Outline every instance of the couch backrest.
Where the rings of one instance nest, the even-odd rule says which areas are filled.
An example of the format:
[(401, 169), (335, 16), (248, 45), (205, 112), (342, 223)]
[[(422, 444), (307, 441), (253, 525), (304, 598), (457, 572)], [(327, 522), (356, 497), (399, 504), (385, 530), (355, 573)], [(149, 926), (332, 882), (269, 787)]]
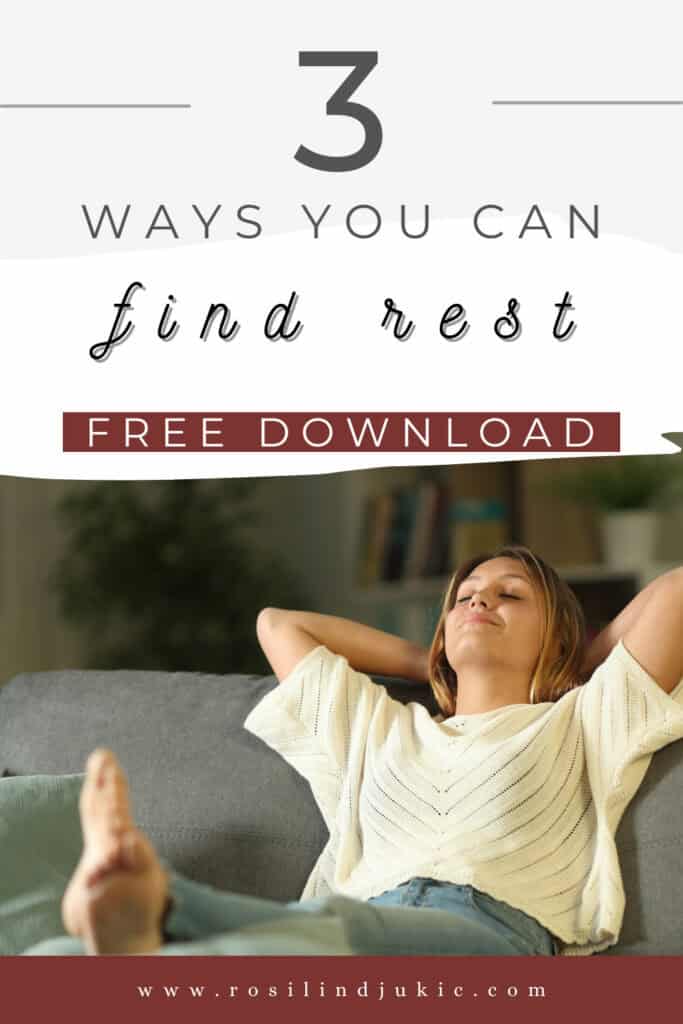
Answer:
[[(0, 689), (0, 774), (63, 774), (83, 771), (86, 757), (95, 746), (106, 745), (116, 752), (130, 777), (135, 816), (167, 861), (189, 877), (220, 887), (282, 900), (297, 900), (328, 835), (310, 792), (309, 784), (263, 743), (241, 727), (250, 710), (276, 683), (275, 677), (134, 671), (62, 671), (19, 675)], [(436, 712), (428, 687), (384, 679), (392, 695), (403, 701), (420, 699)]]
[[(253, 706), (276, 683), (274, 677), (200, 675), (191, 673), (67, 671), (20, 675), (0, 689), (0, 768), (15, 774), (62, 774), (82, 771), (89, 751), (102, 744), (116, 751), (129, 775), (136, 817), (167, 861), (189, 877), (223, 888), (284, 900), (297, 899), (328, 835), (306, 782), (276, 754), (241, 726)], [(625, 813), (616, 835), (627, 900), (621, 941), (612, 951), (637, 955), (683, 955), (683, 885), (683, 817), (680, 810), (683, 787), (683, 743), (677, 741), (655, 754), (640, 790)], [(433, 715), (437, 710), (428, 687), (378, 678), (397, 700), (424, 702)]]

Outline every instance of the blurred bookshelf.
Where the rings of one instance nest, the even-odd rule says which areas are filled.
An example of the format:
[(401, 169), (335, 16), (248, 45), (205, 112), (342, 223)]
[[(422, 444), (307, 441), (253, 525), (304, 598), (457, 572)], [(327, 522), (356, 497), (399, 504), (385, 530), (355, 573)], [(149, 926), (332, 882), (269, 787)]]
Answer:
[(519, 472), (515, 463), (479, 464), (424, 471), (395, 482), (383, 480), (362, 497), (362, 516), (356, 551), (356, 584), (361, 587), (392, 583), (411, 584), (448, 575), (451, 567), (484, 550), (517, 539), (519, 532)]
[(373, 472), (364, 477), (365, 490), (356, 494), (353, 594), (359, 617), (381, 628), (425, 644), (431, 638), (452, 566), (460, 564), (472, 556), (520, 539), (520, 477), (518, 464), (505, 462)]
[(679, 563), (659, 561), (621, 572), (602, 564), (595, 514), (555, 497), (548, 485), (565, 467), (548, 461), (521, 463), (506, 462), (437, 467), (368, 471), (357, 480), (350, 499), (351, 547), (350, 611), (363, 621), (426, 645), (431, 640), (451, 571), (472, 556), (508, 543), (525, 543), (549, 561), (574, 590), (584, 610), (590, 637), (608, 623), (649, 581)]

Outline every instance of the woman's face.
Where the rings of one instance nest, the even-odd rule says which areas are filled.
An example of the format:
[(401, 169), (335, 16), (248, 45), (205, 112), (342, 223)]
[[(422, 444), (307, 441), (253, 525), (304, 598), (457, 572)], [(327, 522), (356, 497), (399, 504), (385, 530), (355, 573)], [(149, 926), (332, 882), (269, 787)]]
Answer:
[(461, 583), (455, 596), (455, 602), (445, 621), (445, 653), (451, 668), (456, 672), (468, 663), (507, 662), (514, 671), (526, 670), (530, 680), (542, 648), (544, 622), (542, 600), (522, 563), (515, 558), (501, 557), (481, 563)]

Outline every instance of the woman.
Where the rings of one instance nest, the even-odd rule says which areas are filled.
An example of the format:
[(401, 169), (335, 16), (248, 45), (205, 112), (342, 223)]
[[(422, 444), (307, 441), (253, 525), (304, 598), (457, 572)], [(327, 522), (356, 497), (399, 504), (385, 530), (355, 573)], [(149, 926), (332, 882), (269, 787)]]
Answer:
[[(625, 809), (641, 782), (653, 752), (683, 735), (683, 568), (667, 573), (646, 587), (586, 650), (581, 611), (572, 592), (546, 563), (524, 547), (512, 546), (473, 560), (457, 571), (448, 588), (430, 652), (358, 623), (330, 616), (265, 609), (256, 625), (261, 645), (280, 683), (250, 714), (244, 724), (306, 776), (331, 834), (298, 903), (283, 904), (212, 890), (167, 872), (129, 816), (124, 777), (111, 752), (99, 751), (90, 757), (81, 803), (85, 848), (65, 895), (62, 910), (67, 931), (82, 938), (89, 953), (223, 953), (268, 952), (273, 929), (286, 933), (289, 953), (331, 954), (585, 955), (617, 942), (625, 901), (613, 835)], [(421, 705), (396, 702), (364, 673), (401, 676), (430, 683), (442, 712), (433, 719)]]

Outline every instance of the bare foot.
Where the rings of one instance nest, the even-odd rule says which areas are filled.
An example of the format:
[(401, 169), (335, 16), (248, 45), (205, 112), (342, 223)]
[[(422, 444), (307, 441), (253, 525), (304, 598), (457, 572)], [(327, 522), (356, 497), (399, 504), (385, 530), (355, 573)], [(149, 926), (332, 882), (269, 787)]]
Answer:
[(89, 756), (80, 801), (80, 812), (84, 843), (81, 859), (67, 887), (62, 903), (62, 916), (67, 932), (82, 939), (89, 954), (140, 954), (154, 952), (162, 945), (161, 921), (168, 895), (168, 876), (159, 861), (152, 845), (132, 820), (126, 778), (114, 754), (107, 749), (98, 749)]

